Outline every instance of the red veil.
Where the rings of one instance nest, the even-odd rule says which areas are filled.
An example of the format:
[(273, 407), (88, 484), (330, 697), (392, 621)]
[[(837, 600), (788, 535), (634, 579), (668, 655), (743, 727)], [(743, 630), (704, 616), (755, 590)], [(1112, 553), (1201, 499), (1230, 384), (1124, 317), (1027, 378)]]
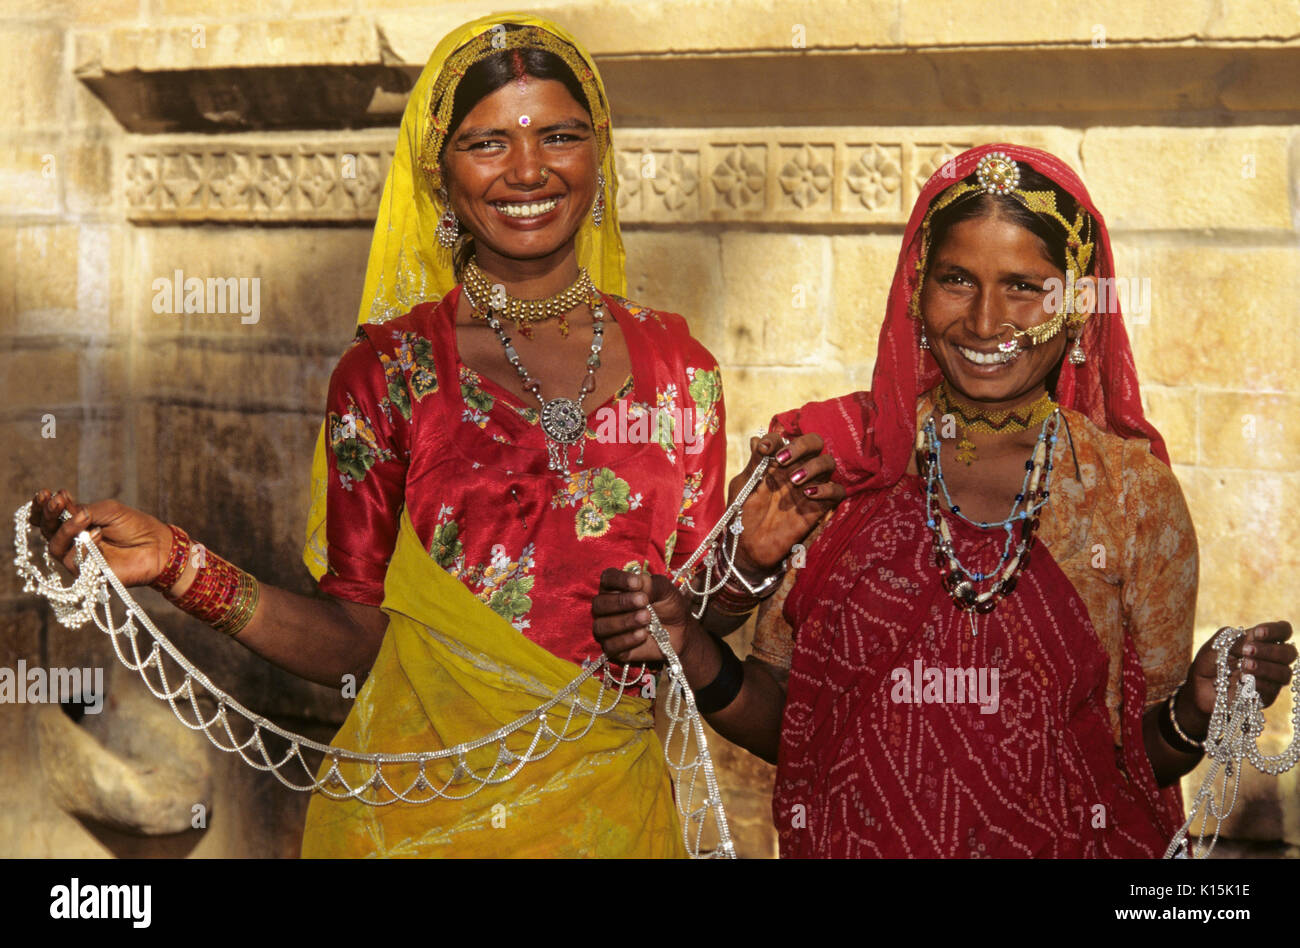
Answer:
[[(1106, 224), (1077, 175), (1055, 156), (1037, 149), (1009, 144), (990, 144), (967, 150), (934, 173), (921, 191), (906, 228), (880, 334), (871, 390), (809, 404), (775, 418), (785, 432), (817, 432), (838, 464), (835, 479), (845, 485), (850, 497), (809, 552), (804, 577), (825, 576), (824, 566), (837, 560), (847, 541), (874, 509), (873, 498), (898, 482), (906, 470), (915, 443), (917, 398), (938, 384), (942, 373), (929, 351), (919, 349), (919, 326), (908, 314), (914, 289), (925, 276), (916, 269), (921, 250), (921, 225), (932, 202), (948, 188), (972, 173), (985, 154), (997, 150), (1041, 173), (1075, 198), (1095, 221), (1094, 277), (1113, 280), (1116, 273)], [(1163, 439), (1143, 414), (1135, 365), (1119, 306), (1112, 292), (1106, 312), (1093, 315), (1084, 325), (1081, 343), (1087, 358), (1081, 367), (1064, 360), (1055, 392), (1057, 402), (1086, 416), (1102, 430), (1126, 438), (1137, 437), (1149, 439), (1152, 453), (1166, 464), (1170, 463)], [(787, 606), (795, 607), (815, 583), (799, 582)]]

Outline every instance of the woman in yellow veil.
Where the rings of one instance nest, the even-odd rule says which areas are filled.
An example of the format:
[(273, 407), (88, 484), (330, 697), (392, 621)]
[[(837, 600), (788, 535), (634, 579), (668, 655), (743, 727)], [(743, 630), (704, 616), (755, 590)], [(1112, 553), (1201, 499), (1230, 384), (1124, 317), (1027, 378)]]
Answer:
[[(536, 424), (497, 336), (485, 328), (459, 288), (467, 258), (465, 235), (450, 241), (438, 228), (466, 229), (497, 288), (517, 285), (510, 253), (549, 252), (540, 266), (526, 267), (528, 298), (571, 285), (580, 266), (605, 293), (622, 294), (625, 282), (608, 107), (596, 67), (564, 30), (528, 15), (485, 16), (451, 33), (438, 45), (410, 96), (376, 223), (358, 323), (369, 324), (363, 378), (355, 379), (346, 356), (331, 387), (331, 417), (317, 444), (305, 561), (327, 592), (364, 601), (382, 574), (383, 608), (390, 622), (379, 655), (334, 745), (396, 753), (434, 750), (481, 737), (525, 715), (579, 674), (578, 652), (590, 651), (589, 621), (571, 613), (594, 593), (595, 570), (560, 585), (553, 574), (579, 557), (602, 557), (618, 565), (655, 558), (646, 545), (575, 530), (573, 510), (550, 502), (559, 494), (602, 498), (596, 522), (633, 517), (621, 465), (598, 466), (603, 445), (582, 445), (587, 467), (541, 475)], [(598, 717), (580, 741), (557, 741), (554, 750), (504, 783), (482, 787), (464, 799), (385, 807), (313, 797), (304, 838), (303, 855), (674, 856), (684, 853), (671, 789), (646, 697), (639, 682), (610, 716)], [(363, 496), (397, 459), (375, 457), (396, 440), (411, 458), (404, 475), (442, 485), (433, 503), (402, 497), (395, 544), (385, 529), (357, 535), (352, 519), (395, 509), (383, 487)], [(600, 309), (586, 300), (565, 315), (571, 333), (556, 336), (554, 320), (533, 323), (529, 339), (512, 340), (521, 361), (548, 383), (538, 343), (588, 350), (581, 330), (599, 324)], [(368, 407), (364, 391), (377, 353), (392, 377), (415, 338), (399, 385), (412, 427), (407, 440)], [(513, 67), (502, 110), (466, 110), (475, 95), (457, 95), (484, 62)], [(576, 82), (553, 90), (559, 105), (535, 94), (526, 54), (539, 49), (558, 57)], [(456, 436), (472, 471), (421, 460), (448, 451), (442, 439), (462, 403), (474, 430)], [(418, 381), (424, 366), (441, 387), (451, 375), (450, 411), (420, 410), (441, 396)], [(502, 205), (533, 207), (553, 196), (572, 203), (537, 217), (506, 217)], [(485, 518), (472, 501), (498, 502), (507, 491), (520, 512)], [(507, 117), (465, 139), (448, 140), (467, 119)], [(708, 405), (717, 448), (695, 457), (719, 464), (721, 401)], [(470, 770), (489, 772), (500, 749), (495, 743), (465, 761)], [(407, 316), (423, 302), (441, 299), (448, 318)], [(684, 355), (703, 375), (717, 368), (701, 348)], [(591, 127), (545, 134), (580, 115), (584, 108)], [(584, 380), (561, 363), (555, 391)], [(708, 511), (716, 513), (719, 471), (713, 471)], [(365, 777), (362, 767), (341, 769), (350, 787)], [(568, 640), (545, 628), (569, 617)], [(581, 697), (597, 702), (601, 685), (589, 680)], [(685, 479), (669, 474), (668, 492), (682, 493)], [(521, 754), (531, 742), (533, 727), (512, 747)], [(602, 368), (618, 368), (609, 347)], [(468, 781), (451, 792), (463, 796), (475, 787)], [(643, 500), (660, 485), (646, 483)]]
[[(263, 584), (209, 550), (196, 557), (186, 532), (111, 500), (81, 506), (65, 493), (37, 493), (37, 519), (55, 556), (72, 566), (71, 539), (87, 528), (123, 584), (158, 587), (175, 603), (279, 666), (326, 685), (366, 678), (332, 747), (364, 754), (411, 755), (406, 765), (385, 764), (381, 782), (370, 764), (325, 759), (304, 831), (304, 856), (681, 856), (686, 851), (662, 749), (652, 726), (653, 682), (616, 671), (565, 691), (600, 652), (592, 638), (592, 604), (602, 580), (634, 566), (648, 574), (669, 573), (699, 547), (722, 511), (725, 441), (720, 372), (680, 318), (627, 301), (608, 102), (595, 64), (566, 31), (532, 16), (488, 16), (453, 31), (438, 45), (410, 96), (376, 222), (355, 338), (331, 377), (326, 421), (317, 446), (304, 561), (329, 598), (306, 598)], [(758, 584), (819, 516), (834, 490), (820, 444), (798, 442), (774, 459), (779, 468), (749, 498), (737, 564)], [(650, 580), (618, 579), (621, 607), (647, 606)], [(558, 695), (565, 699), (502, 741), (490, 737)], [(741, 618), (714, 602), (704, 627), (725, 635)], [(733, 685), (725, 666), (697, 697), (703, 707)], [(418, 759), (478, 741), (453, 759)], [(394, 799), (393, 789), (413, 789), (419, 805)]]

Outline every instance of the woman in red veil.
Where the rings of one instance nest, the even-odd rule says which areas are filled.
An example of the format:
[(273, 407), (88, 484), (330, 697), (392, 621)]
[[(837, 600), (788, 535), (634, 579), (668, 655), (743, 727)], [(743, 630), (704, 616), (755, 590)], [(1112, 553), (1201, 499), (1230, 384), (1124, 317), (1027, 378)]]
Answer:
[[(971, 149), (944, 166), (926, 184), (908, 222), (882, 328), (871, 389), (779, 414), (753, 454), (797, 467), (810, 439), (835, 460), (834, 483), (809, 488), (812, 498), (845, 497), (817, 529), (761, 611), (753, 655), (739, 673), (726, 645), (711, 639), (667, 596), (655, 605), (677, 638), (690, 682), (708, 688), (714, 729), (779, 766), (772, 811), (784, 856), (981, 857), (985, 856), (1158, 857), (1184, 818), (1177, 780), (1198, 762), (1214, 700), (1215, 652), (1207, 645), (1191, 660), (1197, 577), (1196, 536), (1162, 439), (1143, 413), (1133, 358), (1116, 300), (1112, 254), (1105, 223), (1077, 176), (1057, 158), (1038, 150), (1005, 144)], [(1288, 681), (1295, 654), (1287, 622), (1256, 626), (1233, 653), (1242, 670), (1255, 674), (1266, 705)], [(646, 647), (634, 620), (598, 598), (595, 632), (611, 656)], [(717, 693), (730, 674), (729, 702), (719, 708)]]

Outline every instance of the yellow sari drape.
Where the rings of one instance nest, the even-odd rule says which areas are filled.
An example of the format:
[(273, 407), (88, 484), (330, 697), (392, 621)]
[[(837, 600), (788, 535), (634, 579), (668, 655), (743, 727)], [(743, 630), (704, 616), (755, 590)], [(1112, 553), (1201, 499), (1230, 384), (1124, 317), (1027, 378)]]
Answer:
[[(682, 857), (686, 855), (661, 743), (654, 730), (649, 700), (627, 694), (579, 740), (559, 743), (548, 756), (527, 764), (509, 782), (485, 787), (466, 799), (382, 806), (312, 796), (301, 850), (304, 857), (580, 857)], [(372, 671), (332, 747), (378, 753), (404, 753), (437, 750), (486, 735), (528, 713), (579, 675), (582, 669), (529, 641), (430, 558), (403, 510), (397, 544), (385, 582), (383, 609), (391, 621)], [(415, 765), (384, 766), (384, 775), (394, 787), (405, 788), (419, 773)], [(492, 745), (469, 754), (466, 765), (481, 772), (498, 759), (498, 746)], [(454, 770), (452, 761), (426, 765), (430, 782), (440, 788)], [(344, 764), (339, 768), (351, 787), (370, 774), (370, 767)], [(507, 739), (511, 752), (526, 749), (536, 729), (531, 726)], [(602, 685), (589, 679), (580, 691), (586, 702), (595, 701)], [(550, 714), (551, 727), (561, 731), (567, 706), (557, 706)], [(447, 792), (464, 793), (478, 784), (461, 778)], [(589, 716), (578, 711), (573, 722), (584, 726)], [(327, 778), (330, 761), (321, 766), (320, 779)]]

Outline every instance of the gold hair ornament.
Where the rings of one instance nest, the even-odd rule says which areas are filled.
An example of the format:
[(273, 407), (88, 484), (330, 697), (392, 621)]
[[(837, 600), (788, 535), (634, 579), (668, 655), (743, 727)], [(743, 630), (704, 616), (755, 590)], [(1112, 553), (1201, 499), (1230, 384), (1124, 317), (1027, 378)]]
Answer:
[(1094, 249), (1093, 220), (1081, 207), (1072, 223), (1057, 209), (1055, 191), (1029, 191), (1020, 189), (1020, 169), (1016, 162), (1003, 152), (994, 151), (983, 156), (976, 167), (977, 184), (964, 180), (953, 185), (935, 199), (921, 223), (921, 248), (915, 267), (917, 275), (909, 306), (910, 317), (920, 321), (920, 299), (932, 245), (931, 222), (936, 213), (959, 202), (984, 194), (1012, 197), (1034, 214), (1052, 219), (1066, 231), (1066, 280), (1061, 309), (1044, 323), (1022, 330), (1010, 325), (1014, 333), (1009, 341), (998, 345), (1001, 351), (1008, 352), (1020, 347), (1022, 338), (1027, 338), (1031, 345), (1040, 345), (1057, 335), (1065, 325), (1076, 329), (1086, 323), (1089, 313), (1077, 312), (1075, 306), (1075, 287), (1079, 279), (1088, 273)]
[(489, 30), (472, 39), (449, 57), (435, 83), (430, 98), (430, 120), (420, 152), (419, 164), (435, 192), (443, 185), (440, 162), (442, 149), (449, 133), (456, 89), (470, 67), (504, 49), (540, 49), (553, 53), (562, 59), (580, 83), (590, 108), (598, 150), (598, 159), (603, 160), (610, 143), (610, 124), (608, 107), (604, 101), (592, 70), (573, 47), (547, 31), (536, 27), (525, 26), (513, 31)]

